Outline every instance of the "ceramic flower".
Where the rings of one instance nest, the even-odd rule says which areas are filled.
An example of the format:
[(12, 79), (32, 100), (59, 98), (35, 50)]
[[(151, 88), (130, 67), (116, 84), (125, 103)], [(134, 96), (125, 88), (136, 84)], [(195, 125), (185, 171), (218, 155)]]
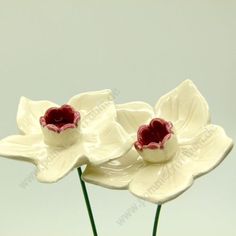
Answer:
[(220, 164), (234, 145), (232, 141), (221, 127), (210, 123), (210, 116), (207, 102), (195, 86), (190, 80), (186, 80), (176, 88), (160, 98), (154, 108), (143, 102), (134, 102), (117, 105), (118, 121), (131, 136), (133, 140), (133, 149), (119, 159), (103, 164), (96, 168), (94, 166), (88, 165), (83, 175), (83, 179), (88, 182), (112, 189), (127, 189), (133, 194), (138, 197), (151, 202), (161, 204), (177, 197), (192, 185), (196, 178), (210, 171)]
[(100, 91), (84, 93), (73, 97), (69, 100), (67, 104), (60, 106), (48, 101), (32, 101), (24, 97), (20, 99), (17, 116), (17, 123), (22, 135), (13, 135), (0, 140), (0, 155), (6, 157), (31, 162), (37, 166), (37, 170), (36, 175), (38, 180), (42, 182), (56, 182), (71, 171), (74, 168), (89, 163), (96, 165), (118, 157), (127, 152), (132, 147), (132, 141), (129, 136), (122, 127), (116, 120), (116, 112), (110, 89)]

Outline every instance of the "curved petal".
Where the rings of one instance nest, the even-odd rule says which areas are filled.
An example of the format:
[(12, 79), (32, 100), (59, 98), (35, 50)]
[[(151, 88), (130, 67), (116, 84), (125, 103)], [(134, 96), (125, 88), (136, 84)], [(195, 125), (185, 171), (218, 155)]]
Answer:
[(231, 139), (227, 137), (224, 131), (221, 127), (213, 125), (209, 125), (201, 131), (192, 141), (187, 144), (183, 145), (178, 153), (172, 161), (158, 165), (148, 165), (140, 171), (138, 173), (131, 182), (129, 188), (133, 194), (143, 199), (160, 204), (164, 203), (175, 198), (188, 189), (192, 184), (194, 179), (202, 175), (207, 173), (219, 165), (233, 147), (233, 143)]
[(129, 189), (131, 193), (140, 198), (154, 203), (161, 204), (177, 197), (188, 188), (192, 185), (193, 180), (190, 178), (188, 178), (188, 175), (177, 168), (175, 166), (173, 162), (169, 162), (168, 164), (162, 164), (148, 165), (139, 171), (135, 177), (134, 177), (129, 186)]
[(116, 121), (107, 121), (106, 123), (102, 124), (98, 127), (90, 132), (86, 133), (84, 142), (85, 148), (85, 153), (91, 164), (98, 165), (108, 161), (122, 156), (130, 150), (133, 145), (133, 141), (129, 135), (125, 131)]
[(148, 104), (144, 102), (129, 102), (131, 103), (120, 104), (116, 105), (117, 116), (117, 120), (129, 134), (136, 138), (138, 128), (142, 125), (148, 123), (150, 119), (154, 117), (154, 112), (152, 107)]
[(78, 167), (82, 165), (87, 163), (88, 161), (86, 157), (84, 157), (84, 149), (82, 144), (81, 143), (77, 143), (67, 148), (47, 147), (46, 146), (43, 153), (41, 153), (41, 158), (37, 166), (37, 172), (36, 174), (37, 178), (40, 182), (51, 183), (57, 182), (59, 180), (69, 173), (73, 168)]
[(176, 88), (160, 98), (155, 107), (157, 117), (163, 118), (173, 123), (177, 131), (177, 135), (178, 135), (180, 139), (187, 139), (194, 136), (202, 127), (209, 123), (210, 117), (208, 105), (206, 101), (192, 81), (188, 80), (183, 82)]
[(80, 126), (82, 130), (83, 133), (92, 132), (95, 130), (93, 129), (98, 129), (106, 124), (106, 123), (116, 119), (116, 112), (115, 105), (113, 101), (112, 91), (108, 89), (106, 90), (96, 91), (92, 92), (82, 93), (78, 95), (71, 98), (68, 103), (81, 113), (81, 117)]
[(226, 134), (224, 130), (220, 126), (212, 125), (208, 125), (194, 138), (192, 139), (191, 143), (181, 146), (181, 154), (177, 160), (181, 166), (181, 169), (191, 177), (195, 177), (195, 178), (207, 173), (219, 165), (224, 159), (233, 147), (233, 141)]
[(127, 189), (129, 183), (132, 179), (135, 173), (143, 166), (143, 162), (136, 150), (133, 147), (127, 154), (116, 160), (111, 161), (106, 163), (99, 166), (88, 165), (83, 173), (83, 179), (87, 182), (94, 184), (99, 185), (103, 187), (114, 189)]
[(0, 141), (0, 155), (8, 158), (30, 162), (36, 164), (39, 156), (42, 150), (41, 148), (42, 146), (42, 136), (39, 134), (34, 134), (32, 135), (15, 135), (9, 136), (1, 140)]
[(101, 103), (99, 106), (95, 107), (89, 112), (85, 115), (81, 117), (81, 126), (82, 132), (94, 132), (94, 130), (98, 130), (100, 129), (108, 123), (112, 121), (115, 121), (116, 117), (116, 114), (115, 105), (113, 101), (106, 101), (108, 102)]
[(45, 112), (48, 108), (53, 107), (57, 107), (58, 105), (49, 101), (33, 101), (25, 97), (21, 97), (18, 108), (17, 117), (17, 123), (18, 127), (22, 133), (27, 134), (40, 133), (41, 131), (39, 120), (42, 115), (44, 115)]
[(100, 110), (102, 110), (102, 105), (103, 103), (113, 101), (113, 98), (112, 91), (108, 89), (105, 90), (95, 91), (94, 91), (83, 93), (80, 94), (72, 97), (68, 102), (68, 104), (72, 106), (78, 111), (82, 114), (82, 118), (92, 110), (92, 109), (97, 108), (98, 112)]

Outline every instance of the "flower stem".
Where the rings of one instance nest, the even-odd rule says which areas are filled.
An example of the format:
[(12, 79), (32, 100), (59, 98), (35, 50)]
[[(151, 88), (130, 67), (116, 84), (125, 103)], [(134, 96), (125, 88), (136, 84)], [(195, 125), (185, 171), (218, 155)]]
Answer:
[(153, 233), (152, 236), (156, 236), (157, 235), (157, 231), (159, 219), (161, 208), (162, 205), (158, 205), (156, 212), (154, 223), (153, 229)]
[(78, 173), (82, 189), (83, 193), (87, 208), (88, 213), (90, 220), (91, 225), (93, 233), (94, 236), (97, 236), (98, 235), (97, 232), (95, 223), (93, 215), (92, 210), (89, 199), (85, 183), (82, 179), (82, 170), (80, 166), (77, 170), (78, 170)]

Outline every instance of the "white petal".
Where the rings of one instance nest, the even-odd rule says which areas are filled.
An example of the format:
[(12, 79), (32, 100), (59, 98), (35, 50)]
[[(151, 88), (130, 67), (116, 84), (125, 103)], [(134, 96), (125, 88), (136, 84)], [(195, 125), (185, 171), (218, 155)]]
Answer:
[(99, 129), (99, 127), (104, 126), (106, 123), (116, 119), (116, 112), (115, 105), (113, 101), (112, 91), (107, 89), (108, 90), (104, 90), (84, 93), (78, 95), (71, 98), (68, 103), (81, 113), (81, 117), (80, 126), (82, 130), (83, 133), (89, 132), (94, 130), (95, 129)]
[(78, 167), (88, 162), (87, 158), (83, 155), (84, 151), (83, 146), (81, 143), (76, 143), (76, 144), (67, 148), (63, 148), (49, 147), (49, 146), (44, 149), (44, 153), (42, 153), (40, 161), (38, 162), (37, 169), (37, 178), (40, 182), (51, 183), (56, 182), (62, 178), (70, 172), (73, 168)]
[(143, 161), (142, 160), (135, 149), (131, 149), (128, 153), (120, 158), (117, 159), (106, 163), (99, 166), (88, 165), (85, 170), (83, 174), (83, 179), (87, 182), (94, 184), (99, 185), (103, 187), (114, 189), (125, 189), (127, 188), (129, 183), (132, 179), (134, 175), (143, 165)]
[(21, 97), (18, 108), (17, 117), (17, 121), (18, 127), (20, 131), (26, 134), (40, 133), (41, 131), (39, 120), (40, 117), (44, 115), (47, 109), (51, 107), (57, 107), (57, 105), (56, 104), (49, 101), (33, 101), (25, 97)]
[(180, 139), (187, 139), (194, 136), (202, 127), (209, 123), (210, 117), (208, 106), (206, 101), (191, 80), (187, 80), (183, 82), (176, 88), (160, 98), (155, 107), (156, 111), (156, 116), (160, 117), (172, 122), (177, 130), (177, 134)]
[(103, 109), (102, 106), (103, 103), (113, 101), (113, 98), (112, 91), (108, 89), (105, 90), (95, 91), (90, 92), (82, 93), (71, 98), (68, 102), (68, 104), (69, 104), (75, 108), (75, 109), (81, 113), (82, 117), (88, 113), (93, 109), (97, 108), (98, 111)]
[(126, 131), (127, 132), (136, 138), (137, 132), (138, 129), (141, 125), (146, 124), (154, 117), (154, 113), (153, 109), (149, 104), (142, 102), (129, 102), (131, 103), (120, 104), (116, 105), (117, 115), (117, 120), (123, 127)]
[(27, 161), (36, 164), (39, 156), (42, 150), (42, 136), (39, 134), (35, 134), (31, 135), (15, 135), (9, 136), (1, 140), (0, 141), (0, 155), (9, 158), (18, 160)]
[(175, 198), (183, 192), (192, 185), (192, 179), (187, 177), (189, 176), (177, 168), (175, 168), (174, 162), (169, 162), (168, 164), (156, 164), (148, 165), (139, 171), (137, 175), (134, 177), (129, 186), (129, 189), (131, 193), (140, 198), (154, 203), (161, 204)]
[(82, 117), (80, 126), (83, 133), (84, 132), (93, 132), (94, 130), (98, 130), (102, 127), (106, 125), (108, 123), (112, 121), (115, 121), (116, 117), (116, 112), (115, 105), (113, 101), (107, 101), (94, 108), (88, 113)]
[(179, 164), (184, 172), (189, 174), (190, 177), (197, 177), (207, 173), (213, 169), (220, 164), (230, 151), (233, 146), (233, 141), (227, 136), (225, 132), (220, 126), (212, 125), (208, 125), (194, 138), (192, 140), (189, 145), (183, 145), (181, 148), (181, 154), (178, 160)]
[(187, 145), (183, 145), (180, 149), (180, 151), (172, 161), (158, 165), (150, 165), (139, 171), (130, 184), (130, 191), (137, 196), (148, 201), (160, 204), (164, 203), (175, 198), (188, 189), (192, 184), (194, 179), (210, 171), (220, 164), (221, 162), (227, 155), (232, 148), (233, 144), (231, 139), (227, 137), (224, 131), (220, 126), (209, 125), (204, 129), (202, 130), (198, 136)]
[(85, 147), (86, 155), (91, 163), (97, 165), (101, 164), (110, 160), (115, 159), (123, 155), (129, 151), (133, 145), (133, 141), (129, 135), (125, 131), (116, 121), (107, 121), (106, 123), (100, 124), (100, 126), (96, 128), (90, 133), (85, 134), (86, 137), (84, 141), (85, 143)]

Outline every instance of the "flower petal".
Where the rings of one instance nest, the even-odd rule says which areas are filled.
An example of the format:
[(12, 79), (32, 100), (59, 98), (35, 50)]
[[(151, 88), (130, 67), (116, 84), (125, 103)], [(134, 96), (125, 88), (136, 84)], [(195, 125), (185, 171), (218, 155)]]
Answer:
[(98, 112), (100, 110), (102, 110), (102, 105), (103, 103), (113, 101), (113, 98), (112, 91), (108, 89), (105, 90), (95, 91), (90, 92), (82, 93), (71, 98), (68, 102), (68, 104), (72, 106), (78, 111), (82, 114), (82, 119), (83, 117), (83, 116), (89, 113), (92, 109), (97, 108)]
[(129, 134), (136, 138), (138, 128), (142, 125), (148, 123), (150, 119), (154, 117), (154, 112), (152, 107), (148, 104), (144, 102), (129, 102), (131, 103), (120, 104), (116, 105), (117, 115), (117, 120)]
[(94, 132), (94, 129), (98, 130), (102, 127), (104, 126), (111, 121), (115, 121), (116, 117), (116, 112), (115, 105), (113, 101), (108, 101), (103, 103), (98, 106), (93, 108), (90, 112), (85, 115), (81, 117), (81, 128), (83, 133), (88, 132)]
[(17, 117), (17, 121), (18, 127), (23, 134), (27, 134), (40, 133), (41, 132), (39, 120), (41, 116), (43, 116), (47, 109), (51, 107), (57, 107), (57, 105), (56, 104), (49, 101), (33, 101), (25, 97), (21, 97), (18, 108)]
[(84, 157), (84, 149), (82, 144), (81, 143), (77, 143), (67, 148), (60, 148), (47, 146), (44, 150), (44, 152), (41, 156), (41, 158), (37, 166), (37, 172), (36, 174), (37, 178), (40, 182), (51, 183), (56, 182), (62, 178), (70, 172), (73, 168), (78, 167), (82, 165), (87, 163), (88, 161), (86, 157)]
[(27, 161), (32, 163), (37, 164), (38, 158), (40, 156), (42, 144), (42, 136), (39, 134), (34, 134), (30, 135), (15, 135), (9, 136), (1, 140), (0, 141), (0, 155), (8, 158), (13, 159)]
[(233, 141), (226, 134), (224, 130), (219, 126), (213, 125), (209, 125), (200, 131), (200, 132), (190, 143), (182, 146), (181, 149), (181, 154), (178, 161), (181, 166), (182, 171), (189, 174), (189, 176), (195, 178), (207, 173), (219, 165), (224, 159), (233, 147)]
[(205, 99), (198, 90), (191, 80), (187, 80), (183, 82), (176, 88), (160, 98), (155, 107), (157, 117), (163, 118), (173, 123), (177, 131), (177, 135), (178, 135), (180, 139), (187, 139), (195, 134), (210, 121), (210, 117), (208, 105)]
[(139, 171), (135, 177), (134, 177), (129, 186), (129, 189), (131, 193), (140, 198), (154, 203), (161, 204), (175, 198), (191, 186), (193, 181), (186, 173), (182, 172), (176, 168), (173, 162), (169, 162), (168, 164), (162, 164), (148, 165)]
[(131, 149), (127, 154), (116, 160), (111, 161), (106, 163), (99, 166), (88, 165), (83, 173), (83, 179), (87, 182), (94, 184), (99, 185), (103, 187), (114, 189), (125, 189), (127, 188), (129, 183), (132, 179), (135, 173), (140, 169), (143, 164), (143, 162), (139, 155), (135, 149)]
[(86, 137), (84, 141), (85, 143), (85, 153), (91, 163), (97, 165), (101, 164), (110, 160), (115, 159), (124, 155), (130, 150), (133, 145), (133, 141), (129, 135), (125, 131), (116, 121), (111, 121), (101, 124), (97, 128), (92, 130), (92, 131), (85, 134)]
[(213, 125), (209, 125), (201, 131), (189, 144), (186, 144), (181, 147), (179, 152), (172, 161), (158, 165), (149, 165), (138, 172), (138, 173), (131, 182), (129, 188), (133, 194), (143, 199), (160, 204), (164, 203), (177, 197), (191, 186), (194, 179), (209, 172), (221, 163), (221, 162), (227, 155), (233, 146), (232, 140), (228, 137), (226, 135), (224, 131), (221, 127)]
[(116, 117), (116, 112), (115, 105), (113, 101), (113, 98), (112, 91), (108, 89), (106, 90), (96, 91), (84, 93), (82, 93), (71, 98), (68, 103), (81, 113), (81, 128), (84, 129), (88, 129), (92, 130), (95, 128), (99, 127), (111, 119), (115, 119)]

